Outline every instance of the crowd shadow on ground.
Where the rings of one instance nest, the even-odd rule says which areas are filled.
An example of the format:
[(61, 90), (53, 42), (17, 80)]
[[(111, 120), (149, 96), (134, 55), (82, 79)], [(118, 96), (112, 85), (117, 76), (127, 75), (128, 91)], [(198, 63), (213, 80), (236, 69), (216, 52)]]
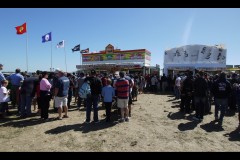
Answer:
[[(35, 113), (34, 113), (30, 116), (25, 118), (15, 117), (9, 117), (2, 119), (0, 119), (0, 127), (12, 127), (21, 128), (26, 127), (33, 126), (45, 123), (48, 123), (59, 120), (56, 118), (58, 117), (53, 118), (49, 118), (46, 120), (42, 119)], [(85, 126), (84, 128), (85, 124), (86, 123), (80, 124), (80, 126), (84, 127), (83, 129), (83, 133), (86, 132), (94, 131), (103, 129), (109, 127), (113, 126), (116, 124), (119, 117), (119, 113), (118, 110), (112, 110), (112, 117), (111, 117), (113, 121), (108, 123), (105, 122), (105, 120), (100, 120), (100, 122), (96, 124), (92, 125), (91, 123), (86, 125), (92, 126), (90, 128), (86, 127)], [(79, 127), (79, 125), (79, 123), (75, 125)], [(65, 129), (65, 125), (60, 127), (64, 127)], [(55, 129), (58, 130), (58, 127)], [(55, 132), (54, 129), (53, 132)]]
[(30, 118), (29, 117), (24, 119), (18, 117), (16, 118), (10, 118), (4, 122), (7, 122), (5, 123), (0, 124), (0, 127), (14, 127), (21, 128), (25, 127), (32, 126), (44, 123), (47, 123), (55, 120), (55, 118), (49, 118), (47, 121), (36, 117)]
[(224, 131), (223, 127), (222, 126), (218, 124), (218, 122), (214, 120), (215, 121), (212, 121), (208, 123), (200, 125), (200, 129), (201, 128), (207, 132), (217, 132)]
[(176, 113), (169, 112), (167, 116), (168, 118), (172, 120), (177, 120), (184, 119), (187, 117), (183, 114), (185, 113), (183, 113), (179, 111), (180, 112), (174, 112)]
[(79, 124), (79, 123), (71, 125), (65, 125), (54, 128), (49, 130), (44, 133), (49, 134), (59, 134), (73, 130), (74, 131), (81, 131), (82, 133), (86, 133), (100, 130), (115, 126), (118, 122), (105, 122), (105, 120), (101, 120), (99, 121), (101, 122), (97, 123), (92, 122), (87, 124), (88, 123), (84, 123), (84, 122)]
[(198, 121), (192, 121), (185, 123), (181, 123), (178, 125), (178, 129), (181, 131), (194, 130), (194, 128), (196, 128), (199, 123)]
[(193, 130), (199, 123), (198, 121), (194, 121), (193, 118), (193, 116), (194, 115), (190, 114), (186, 116), (185, 113), (178, 111), (180, 112), (176, 112), (174, 113), (170, 112), (167, 116), (169, 119), (173, 120), (177, 120), (184, 119), (190, 121), (186, 123), (181, 123), (178, 125), (178, 129), (181, 131)]
[[(69, 125), (65, 125), (54, 128), (49, 130), (44, 133), (49, 134), (59, 134), (73, 130), (74, 131), (79, 131), (83, 133), (93, 132), (96, 131), (105, 129), (111, 127), (112, 127), (119, 123), (118, 122), (119, 115), (118, 110), (114, 110), (111, 115), (111, 122), (106, 122), (105, 119), (103, 119), (99, 120), (99, 123), (95, 123), (93, 122), (89, 123), (85, 123), (85, 122)], [(127, 123), (129, 122), (124, 122)]]
[(224, 134), (225, 137), (228, 137), (229, 141), (240, 141), (240, 127), (237, 128), (233, 131), (229, 133)]

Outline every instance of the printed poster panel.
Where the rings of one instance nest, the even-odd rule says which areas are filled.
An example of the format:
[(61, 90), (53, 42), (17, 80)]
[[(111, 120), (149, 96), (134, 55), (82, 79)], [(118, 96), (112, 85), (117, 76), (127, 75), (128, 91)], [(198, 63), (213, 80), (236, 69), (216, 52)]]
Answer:
[(181, 47), (175, 48), (174, 48), (165, 51), (164, 56), (164, 63), (167, 64), (173, 64), (200, 63), (217, 63), (226, 64), (226, 49), (219, 48), (214, 46), (196, 45), (189, 45)]

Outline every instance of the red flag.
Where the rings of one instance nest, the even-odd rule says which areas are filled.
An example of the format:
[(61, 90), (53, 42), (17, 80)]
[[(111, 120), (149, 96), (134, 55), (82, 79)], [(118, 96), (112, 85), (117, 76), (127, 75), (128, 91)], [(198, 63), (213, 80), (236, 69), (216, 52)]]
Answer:
[(23, 25), (15, 27), (17, 31), (17, 34), (22, 34), (27, 32), (26, 23), (23, 24)]

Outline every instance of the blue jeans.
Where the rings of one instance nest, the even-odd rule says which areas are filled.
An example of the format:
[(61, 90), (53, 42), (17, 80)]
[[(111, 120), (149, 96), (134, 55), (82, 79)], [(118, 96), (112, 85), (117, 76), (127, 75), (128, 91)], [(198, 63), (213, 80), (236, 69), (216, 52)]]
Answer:
[(222, 122), (225, 115), (228, 104), (228, 99), (226, 98), (223, 99), (215, 98), (215, 118), (218, 118), (218, 113), (220, 109), (220, 119), (219, 117), (220, 122)]
[(31, 109), (32, 97), (30, 96), (25, 95), (21, 95), (21, 114), (22, 116), (27, 115), (27, 116), (31, 115)]
[(87, 103), (86, 117), (86, 121), (89, 122), (90, 122), (90, 120), (91, 118), (90, 119), (92, 107), (93, 105), (94, 113), (94, 117), (93, 117), (95, 122), (99, 121), (98, 120), (98, 109), (99, 95), (91, 95), (93, 96), (89, 97), (86, 99)]

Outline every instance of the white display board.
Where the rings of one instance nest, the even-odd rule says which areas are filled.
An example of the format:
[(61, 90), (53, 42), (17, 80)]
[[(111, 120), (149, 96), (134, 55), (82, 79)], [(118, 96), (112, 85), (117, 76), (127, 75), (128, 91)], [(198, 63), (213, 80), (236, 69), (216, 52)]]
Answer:
[(227, 50), (216, 46), (196, 45), (188, 45), (180, 47), (170, 49), (165, 51), (164, 56), (164, 64), (193, 64), (200, 63), (198, 64), (208, 63), (213, 64), (211, 63), (225, 64), (226, 66), (226, 54)]

